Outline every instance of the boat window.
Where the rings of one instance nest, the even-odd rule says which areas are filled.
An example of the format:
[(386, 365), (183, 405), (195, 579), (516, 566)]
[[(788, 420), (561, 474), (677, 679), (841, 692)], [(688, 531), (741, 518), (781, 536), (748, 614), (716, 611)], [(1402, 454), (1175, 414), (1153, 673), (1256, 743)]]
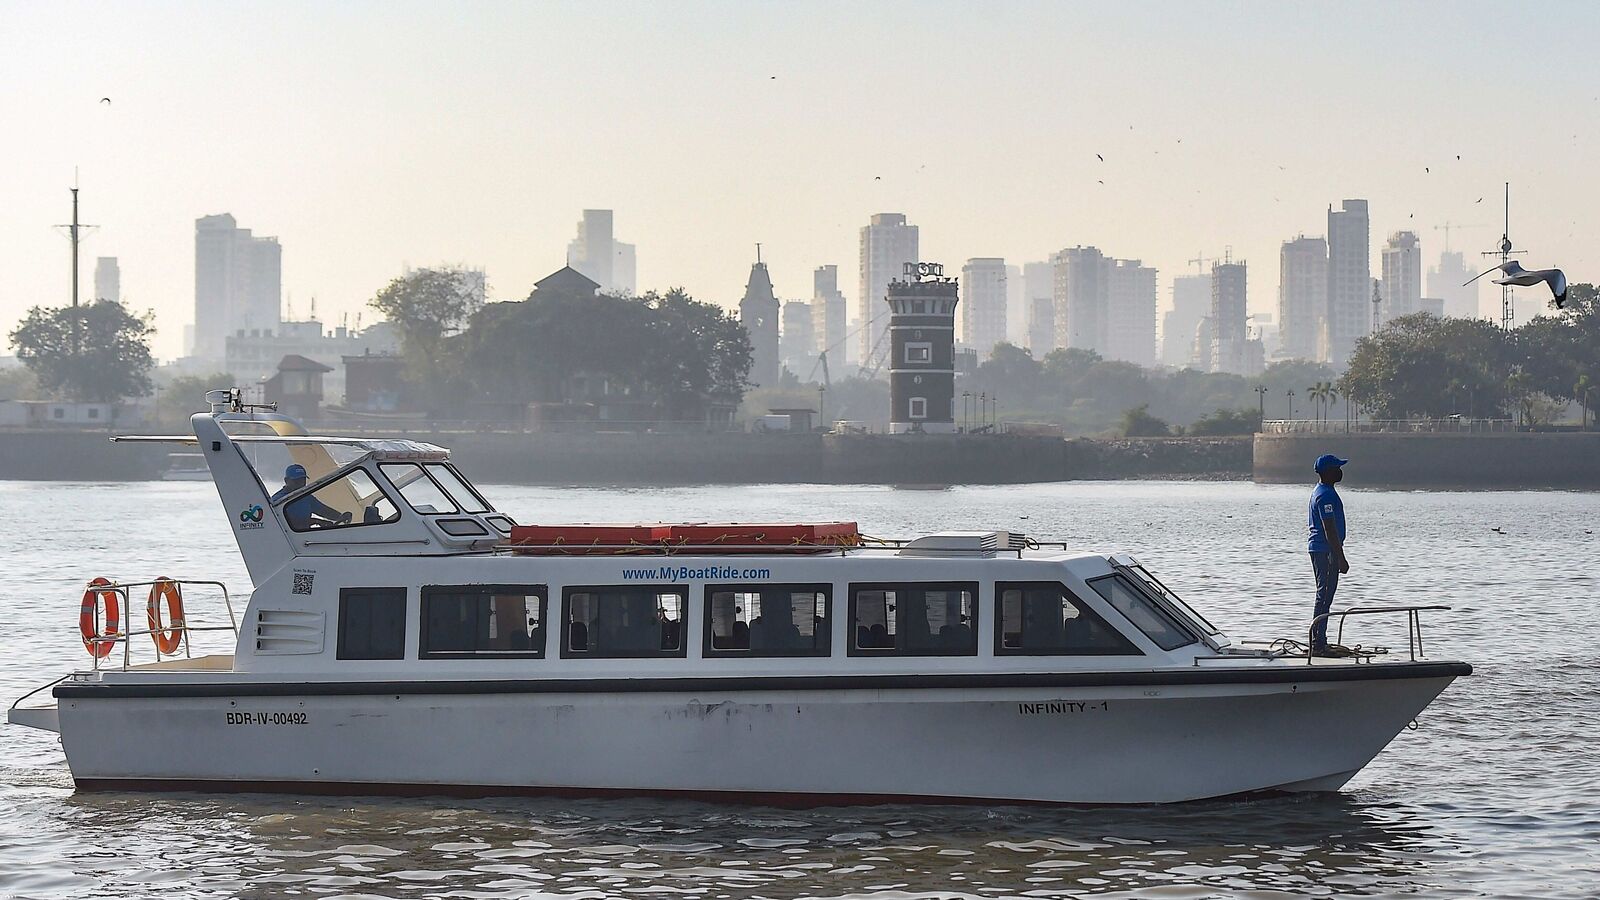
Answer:
[(309, 493), (298, 496), (283, 505), (282, 513), (290, 528), (296, 532), (392, 523), (400, 518), (398, 508), (363, 469), (354, 469), (344, 476)]
[(471, 513), (489, 512), (493, 508), (451, 467), (442, 463), (424, 464), (427, 471), (461, 508), (464, 512)]
[(534, 658), (544, 656), (544, 631), (546, 588), (542, 585), (469, 585), (465, 586), (426, 586), (422, 588), (420, 655), (427, 658)]
[(664, 585), (618, 585), (567, 588), (564, 592), (564, 636), (561, 653), (565, 657), (679, 657), (686, 655), (683, 627), (687, 593), (683, 587)]
[(1168, 612), (1150, 599), (1122, 575), (1113, 575), (1089, 580), (1089, 585), (1163, 650), (1171, 650), (1196, 642), (1198, 638)]
[(484, 517), (484, 520), (503, 536), (510, 536), (511, 530), (516, 524), (510, 517), (498, 513)]
[(380, 465), (380, 469), (415, 511), (425, 514), (455, 513), (459, 510), (447, 493), (425, 474), (421, 467), (413, 463), (386, 463)]
[(345, 588), (340, 590), (337, 658), (342, 660), (404, 659), (406, 604), (406, 589), (402, 587), (387, 588)]
[(851, 586), (851, 637), (849, 651), (851, 655), (977, 655), (974, 612), (978, 586), (973, 583), (902, 583), (898, 584), (857, 584)]
[(467, 537), (488, 535), (489, 531), (476, 519), (468, 518), (445, 518), (436, 520), (436, 524), (446, 533), (452, 536)]
[(1064, 585), (1054, 582), (1000, 583), (996, 585), (997, 606), (996, 655), (1116, 655), (1141, 653), (1132, 643), (1079, 601)]
[(704, 652), (706, 656), (750, 656), (754, 657), (827, 656), (830, 652), (828, 617), (830, 589), (827, 585), (772, 585), (708, 586), (706, 590), (707, 639)]
[(1141, 564), (1127, 567), (1127, 571), (1133, 573), (1141, 584), (1151, 592), (1164, 599), (1184, 615), (1188, 616), (1194, 624), (1198, 625), (1209, 635), (1218, 635), (1221, 631), (1179, 597)]

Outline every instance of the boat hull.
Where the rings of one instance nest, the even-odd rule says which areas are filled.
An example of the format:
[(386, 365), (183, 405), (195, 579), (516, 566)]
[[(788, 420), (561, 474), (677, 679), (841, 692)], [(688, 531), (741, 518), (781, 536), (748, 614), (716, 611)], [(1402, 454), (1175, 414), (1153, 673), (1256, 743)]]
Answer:
[(751, 689), (671, 683), (627, 690), (534, 683), (274, 684), (269, 689), (211, 681), (201, 690), (180, 684), (110, 691), (97, 684), (58, 688), (60, 732), (73, 776), (81, 789), (249, 790), (318, 793), (446, 794), (667, 795), (792, 805), (893, 802), (1167, 803), (1273, 790), (1336, 790), (1352, 777), (1467, 667), (1456, 664), (1367, 665), (1333, 678), (1275, 672), (1276, 680), (1204, 679), (1211, 672), (1181, 680), (1101, 678), (1054, 685), (941, 686), (819, 687), (812, 678), (785, 689), (757, 680)]

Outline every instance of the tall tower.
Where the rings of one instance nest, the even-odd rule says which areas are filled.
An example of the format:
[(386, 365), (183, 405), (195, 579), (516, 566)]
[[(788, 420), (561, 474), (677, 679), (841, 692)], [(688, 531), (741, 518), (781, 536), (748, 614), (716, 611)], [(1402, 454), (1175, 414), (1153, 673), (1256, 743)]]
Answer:
[(614, 245), (613, 211), (608, 209), (585, 209), (577, 226), (577, 237), (570, 243), (568, 265), (601, 285), (601, 291), (610, 292), (616, 289), (615, 270), (617, 262), (617, 249)]
[(1214, 263), (1212, 270), (1212, 302), (1210, 319), (1212, 323), (1212, 371), (1245, 374), (1249, 371), (1245, 345), (1248, 337), (1247, 322), (1246, 263)]
[(954, 415), (954, 344), (955, 310), (958, 303), (958, 286), (954, 278), (945, 277), (939, 264), (905, 263), (903, 279), (889, 282), (885, 299), (888, 308), (887, 325), (890, 342), (889, 368), (891, 400), (890, 433), (953, 433), (957, 430)]
[(1443, 314), (1451, 317), (1474, 318), (1479, 317), (1479, 288), (1481, 281), (1466, 284), (1476, 273), (1467, 265), (1463, 252), (1446, 250), (1441, 254), (1438, 267), (1428, 269), (1427, 282), (1427, 295), (1444, 299)]
[[(1162, 364), (1178, 368), (1194, 366), (1196, 329), (1209, 314), (1211, 302), (1211, 278), (1203, 275), (1178, 276), (1173, 279), (1172, 296), (1172, 309), (1163, 317), (1162, 334)], [(1210, 347), (1208, 336), (1205, 357), (1209, 358)]]
[(846, 299), (838, 289), (838, 265), (825, 265), (815, 268), (813, 276), (814, 287), (812, 305), (813, 325), (812, 329), (817, 343), (816, 350), (829, 352), (835, 365), (843, 365), (851, 354), (845, 340), (848, 330), (848, 316)]
[(94, 284), (95, 288), (94, 299), (99, 300), (110, 300), (114, 302), (120, 302), (120, 269), (117, 257), (98, 257), (94, 273)]
[(1346, 199), (1338, 212), (1329, 207), (1327, 237), (1329, 254), (1328, 273), (1327, 354), (1324, 360), (1341, 369), (1346, 365), (1357, 340), (1369, 333), (1371, 312), (1370, 227), (1367, 200)]
[(1086, 349), (1104, 354), (1107, 342), (1110, 260), (1096, 248), (1079, 246), (1062, 250), (1053, 255), (1056, 343), (1057, 347)]
[(1280, 275), (1278, 313), (1283, 357), (1294, 359), (1312, 360), (1317, 357), (1318, 336), (1328, 313), (1328, 244), (1324, 238), (1300, 236), (1282, 244), (1280, 256)]
[(1418, 236), (1412, 231), (1399, 231), (1392, 233), (1381, 253), (1382, 294), (1385, 299), (1384, 319), (1387, 320), (1421, 311), (1422, 285), (1422, 261)]
[(1106, 342), (1102, 352), (1107, 359), (1124, 361), (1147, 367), (1155, 365), (1157, 289), (1158, 272), (1155, 268), (1144, 266), (1140, 260), (1116, 259), (1108, 270), (1106, 318)]
[(872, 216), (869, 224), (860, 230), (860, 290), (858, 305), (861, 327), (859, 363), (869, 367), (879, 361), (872, 359), (874, 348), (879, 348), (878, 355), (882, 358), (888, 321), (887, 311), (881, 304), (889, 283), (902, 274), (905, 264), (918, 262), (919, 256), (919, 227), (907, 224), (906, 215), (898, 213), (880, 213)]
[(980, 362), (989, 358), (996, 344), (1007, 339), (1007, 268), (1003, 258), (972, 258), (962, 268), (961, 285), (966, 301), (962, 307), (961, 326), (963, 344), (976, 351)]
[(1035, 359), (1042, 360), (1055, 346), (1054, 279), (1052, 262), (1026, 262), (1022, 268), (1023, 291), (1026, 310), (1027, 337), (1025, 343)]
[(752, 347), (752, 363), (749, 379), (757, 387), (776, 387), (779, 379), (780, 365), (779, 325), (780, 305), (776, 298), (766, 265), (762, 261), (758, 260), (752, 267), (744, 296), (739, 305), (741, 322), (747, 330)]
[(235, 218), (227, 213), (197, 218), (195, 238), (195, 315), (193, 355), (217, 363), (223, 363), (227, 336), (241, 332), (275, 332), (281, 321), (281, 277), (282, 249), (275, 237), (254, 236), (249, 229), (238, 228)]

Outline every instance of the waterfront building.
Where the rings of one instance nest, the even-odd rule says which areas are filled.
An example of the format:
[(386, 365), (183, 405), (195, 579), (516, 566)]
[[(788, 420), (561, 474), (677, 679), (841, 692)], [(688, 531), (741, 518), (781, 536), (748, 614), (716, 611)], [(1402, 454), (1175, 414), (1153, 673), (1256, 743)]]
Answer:
[(1409, 230), (1392, 233), (1381, 252), (1382, 296), (1384, 300), (1383, 321), (1421, 311), (1422, 285), (1422, 267), (1420, 245), (1417, 235)]
[(813, 315), (812, 304), (801, 300), (790, 300), (782, 304), (782, 325), (780, 337), (780, 355), (782, 363), (791, 373), (802, 378), (808, 375), (816, 358), (816, 342), (813, 330)]
[(976, 353), (980, 361), (988, 359), (997, 343), (1006, 340), (1006, 284), (1006, 266), (1003, 258), (971, 258), (963, 266), (960, 286), (965, 302), (961, 304), (961, 339), (966, 346)]
[[(1196, 329), (1209, 313), (1211, 304), (1211, 280), (1209, 275), (1176, 276), (1172, 283), (1172, 307), (1164, 316), (1162, 324), (1162, 362), (1166, 365), (1179, 368), (1195, 366)], [(1209, 356), (1209, 338), (1207, 338), (1207, 356)]]
[(1246, 263), (1214, 263), (1212, 267), (1212, 300), (1210, 313), (1212, 350), (1210, 355), (1211, 371), (1238, 374), (1249, 374), (1249, 368), (1246, 343), (1248, 339), (1247, 315)]
[(609, 209), (585, 209), (577, 226), (577, 235), (568, 245), (568, 265), (600, 284), (600, 291), (608, 293), (636, 293), (636, 246), (616, 241), (614, 235), (614, 212)]
[(1483, 281), (1466, 284), (1477, 273), (1469, 267), (1463, 253), (1447, 250), (1440, 255), (1439, 266), (1428, 269), (1427, 280), (1427, 292), (1430, 297), (1440, 298), (1443, 302), (1443, 315), (1452, 317), (1475, 318), (1480, 315), (1479, 288)]
[(881, 357), (887, 344), (888, 313), (883, 303), (888, 285), (901, 276), (907, 263), (916, 263), (919, 258), (919, 226), (908, 225), (906, 215), (898, 213), (880, 213), (872, 216), (869, 224), (860, 229), (860, 238), (858, 315), (867, 326), (860, 330), (858, 359), (864, 368), (875, 368), (881, 360), (872, 359), (875, 348)]
[(1047, 261), (1025, 263), (1022, 267), (1022, 279), (1025, 302), (1027, 327), (1025, 345), (1036, 359), (1043, 359), (1055, 346), (1054, 283), (1053, 263)]
[(776, 298), (766, 265), (758, 260), (752, 267), (744, 296), (739, 305), (740, 320), (748, 332), (752, 348), (752, 362), (749, 377), (753, 387), (776, 387), (779, 379), (780, 354), (779, 327), (780, 305)]
[(1324, 237), (1307, 237), (1303, 235), (1282, 244), (1280, 256), (1280, 280), (1278, 292), (1278, 316), (1282, 345), (1281, 354), (1282, 358), (1312, 360), (1318, 358), (1318, 338), (1326, 321), (1328, 310), (1328, 244)]
[(1106, 341), (1107, 307), (1109, 300), (1109, 271), (1113, 263), (1096, 248), (1079, 246), (1062, 250), (1053, 255), (1056, 343), (1057, 347), (1085, 349), (1103, 353)]
[(824, 265), (816, 268), (813, 273), (812, 328), (817, 350), (829, 352), (831, 361), (842, 366), (848, 361), (849, 353), (846, 338), (848, 331), (848, 315), (846, 298), (838, 288), (838, 265)]
[(330, 403), (343, 402), (345, 370), (339, 365), (344, 356), (398, 353), (400, 341), (391, 324), (382, 321), (359, 332), (342, 326), (327, 331), (321, 321), (311, 320), (280, 322), (276, 330), (242, 329), (225, 338), (223, 355), (216, 368), (233, 375), (239, 385), (253, 385), (270, 378), (278, 371), (278, 363), (288, 356), (303, 357), (325, 366), (331, 370), (322, 383)]
[(264, 333), (275, 331), (281, 322), (281, 277), (282, 249), (275, 237), (254, 236), (250, 229), (239, 228), (231, 213), (201, 217), (195, 221), (195, 320), (190, 355), (213, 364), (223, 361), (227, 337), (242, 331)]
[(1342, 370), (1346, 365), (1357, 340), (1371, 332), (1371, 283), (1369, 210), (1367, 200), (1346, 199), (1338, 211), (1329, 206), (1327, 236), (1329, 257), (1326, 338), (1322, 361)]
[(890, 342), (889, 369), (891, 400), (890, 433), (952, 433), (956, 431), (954, 414), (955, 316), (959, 289), (955, 278), (945, 277), (941, 265), (909, 263), (903, 265), (903, 279), (892, 280), (886, 287), (887, 325)]
[(1156, 268), (1143, 266), (1141, 261), (1117, 259), (1109, 269), (1106, 314), (1106, 341), (1102, 353), (1108, 359), (1124, 361), (1147, 367), (1155, 365), (1156, 344), (1157, 272)]
[(1025, 293), (1022, 266), (1007, 263), (1005, 268), (1006, 324), (1005, 341), (1019, 347), (1024, 346), (1027, 334), (1028, 305)]
[(117, 257), (97, 257), (94, 273), (94, 300), (102, 300), (121, 301), (120, 288), (120, 267)]

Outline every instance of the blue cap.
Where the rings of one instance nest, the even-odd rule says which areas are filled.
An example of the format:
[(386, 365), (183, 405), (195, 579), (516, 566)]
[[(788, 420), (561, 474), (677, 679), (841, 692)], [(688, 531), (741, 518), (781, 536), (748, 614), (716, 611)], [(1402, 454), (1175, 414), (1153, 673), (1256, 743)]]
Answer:
[(291, 464), (286, 468), (284, 476), (286, 480), (307, 477), (307, 472), (303, 465), (297, 464)]
[(1314, 468), (1315, 472), (1320, 473), (1328, 468), (1337, 467), (1342, 467), (1348, 463), (1348, 459), (1343, 459), (1331, 454), (1325, 454), (1317, 458)]

